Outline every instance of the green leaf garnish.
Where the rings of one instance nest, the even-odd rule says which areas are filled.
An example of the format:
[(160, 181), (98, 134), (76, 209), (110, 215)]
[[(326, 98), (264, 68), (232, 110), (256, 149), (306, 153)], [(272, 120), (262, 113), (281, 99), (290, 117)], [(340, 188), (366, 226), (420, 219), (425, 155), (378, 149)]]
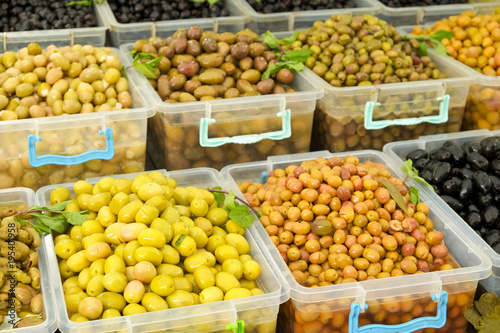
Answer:
[(183, 241), (187, 236), (186, 234), (181, 234), (175, 243), (176, 248), (177, 247), (181, 245)]
[(272, 49), (277, 49), (279, 46), (279, 41), (268, 29), (264, 35), (263, 41), (262, 42), (267, 45)]
[[(254, 220), (254, 216), (250, 213), (253, 212), (260, 218), (262, 215), (262, 213), (257, 211), (252, 207), (248, 205), (245, 201), (237, 197), (231, 189), (229, 192), (221, 190), (219, 187), (212, 189), (207, 190), (211, 192), (216, 196), (216, 200), (219, 206), (222, 205), (222, 208), (228, 212), (228, 217), (239, 225), (245, 228), (251, 226)], [(243, 203), (243, 205), (236, 201), (237, 200)], [(216, 195), (216, 193), (220, 194), (223, 196)]]
[(424, 42), (419, 42), (419, 47), (418, 52), (420, 56), (427, 56), (428, 54), (427, 49), (428, 51), (428, 47), (426, 43)]
[(300, 33), (300, 31), (296, 31), (292, 37), (282, 39), (282, 43), (283, 42), (287, 44), (290, 44), (297, 40), (298, 37)]
[(430, 37), (432, 39), (440, 41), (443, 39), (450, 39), (454, 37), (454, 34), (451, 32), (444, 30), (439, 30), (432, 34)]
[(314, 52), (313, 50), (309, 49), (302, 49), (300, 50), (294, 50), (291, 52), (283, 55), (283, 59), (304, 63)]
[(415, 187), (411, 187), (409, 188), (410, 192), (410, 202), (411, 202), (415, 205), (417, 205), (419, 202), (419, 194), (418, 189), (414, 188)]
[(409, 215), (404, 199), (399, 190), (390, 182), (387, 179), (381, 178), (379, 180), (387, 189), (388, 190), (391, 197), (396, 203), (402, 211), (408, 215)]
[(497, 333), (500, 326), (500, 300), (495, 293), (484, 293), (479, 299), (478, 301), (474, 301), (474, 306), (466, 308), (464, 315), (467, 320), (472, 324), (479, 333)]
[(207, 2), (211, 5), (213, 5), (219, 1), (220, 0), (191, 0), (192, 2), (196, 2), (200, 3)]
[(301, 62), (294, 61), (288, 60), (290, 61), (274, 63), (270, 65), (262, 75), (261, 78), (263, 80), (268, 78), (272, 75), (278, 73), (282, 68), (286, 68), (292, 71), (296, 71), (298, 72), (303, 70), (305, 65)]
[[(70, 225), (81, 225), (88, 219), (84, 216), (90, 212), (87, 210), (78, 212), (64, 211), (64, 209), (73, 201), (71, 200), (66, 201), (46, 206), (39, 206), (33, 205), (27, 210), (16, 214), (14, 218), (15, 220), (23, 225), (31, 225), (42, 237), (44, 233), (49, 233), (53, 230), (63, 234)], [(35, 223), (18, 218), (21, 215), (29, 215), (33, 216)], [(51, 213), (50, 216), (43, 213)]]
[(444, 39), (451, 39), (455, 35), (448, 31), (443, 30), (439, 30), (434, 33), (430, 36), (426, 35), (413, 36), (407, 37), (409, 36), (403, 36), (403, 40), (407, 40), (411, 38), (419, 41), (419, 47), (418, 51), (420, 56), (426, 56), (427, 52), (428, 42), (430, 45), (438, 54), (445, 55), (449, 55), (446, 50), (445, 46), (440, 42)]
[(412, 164), (413, 163), (411, 159), (409, 159), (403, 163), (401, 167), (402, 171), (410, 177), (419, 182), (425, 185), (433, 191), (435, 191), (434, 190), (433, 186), (429, 184), (426, 180), (421, 177), (418, 176), (418, 170), (413, 167)]
[[(218, 192), (211, 192), (214, 196), (216, 203), (217, 201), (218, 206), (220, 206), (224, 203), (225, 197), (224, 193)], [(219, 186), (212, 188), (215, 190), (221, 190), (223, 189)]]
[[(145, 76), (151, 79), (155, 79), (157, 74), (159, 73), (159, 69), (157, 67), (158, 63), (162, 60), (163, 56), (156, 58), (150, 54), (144, 53), (136, 53), (134, 59), (132, 66)], [(146, 62), (140, 60), (151, 60)]]

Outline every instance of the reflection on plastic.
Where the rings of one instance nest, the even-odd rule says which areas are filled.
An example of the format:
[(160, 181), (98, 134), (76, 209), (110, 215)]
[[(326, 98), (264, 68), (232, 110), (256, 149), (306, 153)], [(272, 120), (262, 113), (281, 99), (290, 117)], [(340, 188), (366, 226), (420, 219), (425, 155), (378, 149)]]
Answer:
[(251, 144), (256, 143), (264, 139), (279, 140), (285, 139), (291, 137), (291, 111), (288, 109), (275, 115), (282, 118), (282, 129), (278, 131), (256, 134), (241, 135), (232, 137), (224, 137), (208, 138), (208, 125), (216, 123), (215, 119), (204, 118), (200, 119), (200, 134), (199, 132), (200, 144), (203, 147), (218, 147), (228, 143), (245, 144)]
[[(396, 325), (390, 325), (372, 324), (358, 327), (358, 321), (361, 308), (360, 303), (354, 302), (351, 306), (351, 310), (349, 316), (349, 333), (401, 333), (412, 332), (426, 328), (440, 328), (445, 325), (447, 318), (447, 313), (448, 293), (442, 289), (437, 308), (437, 314), (433, 317), (423, 317), (414, 319), (408, 322)], [(436, 295), (432, 295), (432, 300), (436, 301), (437, 297)], [(365, 305), (365, 309), (367, 309), (369, 305)]]
[(99, 129), (99, 135), (106, 135), (106, 149), (90, 151), (77, 155), (70, 156), (50, 155), (45, 155), (40, 157), (36, 156), (36, 146), (35, 148), (36, 141), (42, 141), (41, 137), (36, 138), (34, 135), (29, 135), (28, 140), (28, 144), (29, 162), (31, 166), (38, 167), (49, 164), (64, 165), (75, 165), (98, 159), (108, 160), (114, 157), (114, 150), (113, 133), (112, 128), (108, 127), (104, 131)]
[(373, 130), (385, 128), (385, 127), (395, 125), (403, 125), (401, 126), (416, 125), (425, 122), (436, 124), (444, 123), (448, 121), (448, 117), (450, 96), (447, 94), (439, 98), (435, 99), (440, 102), (439, 114), (431, 116), (424, 116), (420, 117), (406, 118), (381, 120), (373, 121), (373, 114), (375, 105), (379, 106), (382, 104), (371, 101), (366, 102), (365, 107), (364, 127), (368, 130)]

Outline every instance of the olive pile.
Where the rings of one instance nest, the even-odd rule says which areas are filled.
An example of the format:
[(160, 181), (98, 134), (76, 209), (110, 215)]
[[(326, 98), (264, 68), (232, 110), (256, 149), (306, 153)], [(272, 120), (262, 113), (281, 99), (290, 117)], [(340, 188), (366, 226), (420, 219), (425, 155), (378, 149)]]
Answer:
[(13, 320), (9, 314), (9, 310), (13, 308), (20, 319), (10, 328), (34, 326), (43, 322), (43, 300), (41, 292), (40, 273), (38, 266), (39, 254), (35, 251), (41, 244), (41, 239), (37, 231), (29, 225), (22, 226), (19, 222), (15, 221), (13, 215), (17, 213), (17, 210), (12, 208), (2, 208), (0, 211), (0, 281), (0, 323)]
[(173, 35), (165, 39), (158, 37), (152, 37), (148, 40), (139, 40), (132, 47), (140, 52), (162, 57), (158, 65), (160, 73), (156, 80), (149, 80), (160, 96), (167, 103), (203, 101), (219, 98), (233, 98), (243, 96), (255, 96), (263, 94), (293, 92), (294, 90), (287, 85), (295, 77), (289, 69), (282, 69), (275, 75), (276, 79), (269, 78), (261, 81), (261, 75), (276, 59), (276, 53), (269, 50), (268, 46), (258, 41), (259, 36), (248, 29), (235, 33), (228, 32), (220, 33), (205, 31), (198, 26), (192, 26), (188, 29), (180, 29)]
[(451, 141), (445, 142), (442, 146), (429, 151), (418, 149), (409, 153), (406, 158), (411, 159), (420, 176), (433, 186), (437, 194), (479, 234), (496, 252), (500, 254), (500, 212), (499, 208), (500, 198), (500, 137), (489, 137), (478, 142), (468, 141), (460, 146)]
[(357, 8), (356, 2), (352, 0), (285, 0), (281, 1), (271, 0), (246, 0), (258, 13), (270, 13), (295, 11), (319, 10), (326, 9)]
[[(261, 209), (263, 216), (260, 221), (299, 284), (309, 287), (316, 287), (451, 269), (458, 266), (448, 254), (448, 248), (443, 242), (443, 233), (434, 229), (434, 224), (429, 215), (429, 207), (424, 203), (414, 204), (409, 202), (410, 194), (400, 178), (394, 178), (384, 165), (367, 161), (362, 164), (356, 156), (347, 156), (343, 159), (339, 157), (321, 158), (271, 171), (266, 184), (253, 183), (245, 181), (238, 185), (250, 204)], [(332, 302), (325, 308), (315, 303), (302, 310), (301, 318), (296, 315), (294, 325), (299, 325), (304, 332), (325, 330), (327, 332), (347, 329), (348, 313), (338, 313), (338, 307)], [(396, 299), (380, 301), (387, 304), (388, 310), (374, 313), (373, 323), (398, 324), (388, 313), (397, 314), (397, 321), (411, 313), (413, 306), (405, 306)], [(379, 178), (384, 178), (392, 183), (403, 199), (409, 214), (403, 213)], [(465, 329), (467, 320), (457, 320), (452, 324), (457, 329)], [(450, 318), (464, 317), (458, 308)], [(420, 312), (416, 311), (412, 316), (422, 316), (424, 312), (420, 305)], [(467, 304), (473, 300), (470, 296), (464, 298)], [(423, 303), (433, 303), (427, 297)], [(429, 312), (435, 311), (435, 301), (434, 307)]]
[[(429, 34), (439, 30), (446, 30), (454, 33), (454, 37), (442, 41), (450, 55), (461, 62), (487, 76), (496, 76), (500, 74), (500, 33), (500, 14), (496, 13), (489, 15), (477, 15), (469, 10), (459, 15), (449, 17), (434, 23), (434, 27), (423, 30), (419, 25), (412, 30), (414, 35)], [(500, 128), (500, 93), (497, 88), (481, 84), (474, 84), (470, 88), (466, 106), (463, 128), (467, 130), (478, 129), (487, 129), (494, 130)]]
[[(122, 316), (264, 294), (255, 282), (261, 271), (259, 263), (251, 258), (249, 243), (244, 237), (245, 229), (229, 219), (227, 211), (219, 207), (211, 192), (193, 187), (178, 187), (174, 179), (168, 178), (156, 171), (146, 174), (141, 174), (131, 179), (103, 178), (94, 185), (86, 181), (77, 181), (73, 187), (76, 198), (65, 210), (90, 209), (89, 219), (80, 226), (73, 226), (67, 233), (55, 237), (54, 241), (68, 312), (71, 319), (78, 322)], [(49, 200), (53, 203), (70, 200), (70, 191), (62, 186), (51, 191)]]
[[(132, 101), (128, 80), (121, 75), (122, 63), (118, 56), (110, 49), (78, 45), (63, 47), (48, 46), (44, 51), (38, 44), (30, 44), (18, 52), (9, 51), (0, 56), (0, 121), (10, 121), (21, 119), (118, 110), (132, 107)], [(139, 172), (144, 170), (146, 149), (143, 130), (137, 120), (122, 120), (116, 122), (108, 121), (106, 125), (112, 128), (115, 147), (114, 157), (110, 161), (94, 160), (82, 164), (66, 166), (46, 165), (35, 169), (30, 165), (27, 139), (30, 133), (25, 129), (0, 132), (0, 188), (19, 186), (29, 187), (35, 190), (44, 185), (78, 181), (78, 179), (125, 172)], [(51, 154), (64, 155), (76, 155), (89, 151), (106, 149), (105, 138), (97, 133), (103, 126), (89, 126), (79, 129), (71, 129), (38, 132), (42, 139), (36, 143), (36, 154), (41, 155)]]
[(230, 12), (225, 6), (225, 0), (219, 0), (213, 4), (207, 1), (175, 0), (177, 1), (163, 0), (108, 0), (110, 7), (119, 23), (128, 23), (175, 20), (182, 19), (220, 17), (229, 16)]
[[(396, 32), (394, 27), (379, 19), (370, 15), (360, 16), (353, 16), (346, 14), (334, 15), (325, 21), (316, 21), (313, 27), (305, 30), (299, 34), (297, 40), (290, 44), (282, 45), (286, 49), (297, 49), (306, 48), (315, 51), (304, 64), (334, 87), (348, 87), (378, 84), (410, 82), (433, 79), (441, 79), (447, 77), (437, 67), (430, 57), (418, 57), (418, 41), (411, 39), (406, 41)], [(315, 113), (314, 132), (312, 147), (316, 150), (326, 149), (336, 152), (361, 149), (382, 149), (383, 145), (388, 142), (413, 138), (423, 133), (434, 134), (461, 130), (463, 106), (452, 105), (449, 110), (449, 122), (438, 125), (423, 124), (403, 127), (393, 126), (378, 130), (367, 130), (364, 126), (364, 107), (369, 98), (366, 94), (347, 90), (345, 94), (335, 92), (317, 104), (318, 109)], [(420, 117), (438, 113), (439, 107), (435, 92), (426, 93), (386, 94), (382, 92), (376, 101), (382, 104), (374, 109), (374, 120)]]
[(69, 114), (98, 112), (116, 110), (130, 107), (132, 102), (127, 79), (123, 77), (121, 71), (123, 67), (120, 58), (112, 50), (104, 48), (97, 48), (90, 45), (78, 45), (63, 47), (50, 46), (43, 50), (39, 44), (32, 43), (18, 52), (12, 51), (5, 52), (0, 58), (0, 117), (1, 121)]
[(385, 5), (393, 8), (408, 7), (414, 7), (427, 6), (440, 5), (461, 4), (468, 3), (468, 0), (437, 0), (439, 1), (433, 0), (379, 0)]
[(81, 5), (71, 6), (65, 6), (72, 0), (14, 0), (10, 1), (3, 1), (0, 5), (0, 32), (39, 30), (58, 29), (84, 28), (97, 26), (97, 22), (93, 8)]
[[(180, 30), (173, 36), (166, 39), (152, 37), (147, 41), (141, 40), (134, 43), (134, 49), (157, 56), (163, 56), (157, 67), (162, 71), (157, 80), (148, 80), (165, 102), (169, 103), (203, 101), (244, 96), (257, 96), (263, 94), (295, 92), (288, 84), (294, 79), (294, 75), (289, 69), (283, 69), (269, 79), (261, 80), (261, 75), (277, 56), (264, 44), (257, 41), (258, 35), (248, 30), (241, 31), (236, 34), (227, 32), (219, 34), (205, 32), (195, 25), (186, 30)], [(155, 143), (159, 145), (158, 151), (159, 159), (158, 165), (164, 165), (170, 170), (207, 166), (219, 169), (226, 165), (264, 159), (268, 156), (304, 152), (309, 150), (313, 116), (312, 112), (304, 112), (312, 108), (307, 101), (288, 102), (286, 107), (292, 111), (291, 122), (292, 134), (290, 138), (278, 141), (266, 139), (252, 145), (238, 144), (227, 144), (220, 147), (200, 147), (200, 118), (206, 115), (198, 112), (169, 112), (157, 114), (151, 121)], [(208, 127), (209, 137), (229, 137), (282, 130), (282, 119), (275, 116), (276, 112), (257, 104), (254, 108), (241, 110), (252, 117), (244, 118), (242, 113), (212, 111), (212, 116), (217, 122)], [(236, 100), (234, 109), (239, 109)]]

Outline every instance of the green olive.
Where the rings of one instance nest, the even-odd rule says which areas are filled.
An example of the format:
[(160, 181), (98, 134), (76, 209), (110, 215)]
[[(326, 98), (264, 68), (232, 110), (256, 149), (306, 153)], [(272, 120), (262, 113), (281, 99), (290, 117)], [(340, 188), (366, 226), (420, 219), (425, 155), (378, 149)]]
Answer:
[(177, 290), (173, 292), (173, 293), (166, 297), (166, 298), (169, 308), (177, 308), (196, 304), (192, 294), (184, 290)]
[[(129, 179), (121, 178), (116, 180), (115, 180), (113, 184), (110, 189), (110, 193), (115, 197), (120, 193), (126, 194), (128, 197), (128, 194), (132, 193), (131, 188), (133, 181)], [(117, 214), (117, 213), (118, 212), (114, 213)]]
[(101, 233), (105, 232), (103, 227), (98, 221), (94, 220), (86, 220), (81, 226), (82, 234), (85, 238), (85, 236), (89, 236), (97, 233)]
[(137, 221), (136, 220), (136, 215), (139, 211), (143, 204), (141, 201), (132, 201), (134, 202), (130, 202), (121, 208), (118, 213), (118, 221), (121, 222), (129, 223)]
[(96, 275), (88, 282), (86, 290), (86, 293), (90, 296), (96, 297), (99, 294), (105, 291), (104, 289), (103, 282), (104, 276), (102, 275)]
[(178, 290), (183, 290), (187, 291), (191, 293), (193, 290), (193, 286), (190, 280), (184, 276), (182, 277), (174, 277), (173, 280), (175, 285), (175, 289)]
[(105, 309), (102, 315), (102, 319), (105, 319), (119, 317), (121, 316), (120, 311), (119, 311), (115, 309)]
[(162, 218), (156, 218), (151, 222), (150, 227), (150, 228), (159, 230), (160, 231), (164, 234), (165, 238), (165, 242), (168, 243), (171, 241), (173, 236), (173, 232), (171, 224), (166, 220)]
[(111, 225), (112, 223), (116, 222), (117, 218), (115, 214), (114, 214), (109, 206), (103, 206), (99, 211), (97, 217), (97, 219), (99, 222), (103, 227), (107, 227)]
[(126, 225), (125, 223), (117, 222), (112, 224), (104, 230), (104, 235), (106, 242), (110, 244), (117, 245), (121, 244), (124, 241), (120, 234), (122, 227)]
[(208, 242), (208, 235), (199, 227), (195, 226), (191, 226), (189, 229), (189, 236), (191, 236), (195, 241), (198, 249), (199, 248), (204, 248)]
[(137, 193), (140, 199), (144, 201), (147, 201), (152, 198), (156, 196), (159, 196), (163, 194), (163, 190), (160, 184), (159, 184), (155, 182), (149, 182), (144, 184), (139, 188)]
[(111, 292), (107, 291), (99, 294), (97, 297), (103, 304), (103, 306), (104, 310), (113, 309), (114, 309), (121, 312), (126, 305), (126, 301), (123, 295), (115, 292)]
[(159, 210), (155, 207), (151, 205), (147, 205), (145, 204), (139, 208), (135, 217), (135, 221), (138, 222), (143, 223), (147, 225), (150, 225), (153, 220), (159, 217)]
[(113, 197), (109, 204), (110, 209), (113, 214), (117, 215), (123, 207), (130, 203), (130, 200), (129, 195), (123, 192), (120, 192), (113, 196)]
[(129, 266), (137, 264), (137, 260), (135, 258), (135, 252), (140, 246), (139, 242), (136, 240), (134, 240), (126, 244), (123, 254), (123, 259), (126, 265)]
[(103, 281), (102, 281), (104, 288), (111, 292), (114, 292), (119, 293), (123, 291), (128, 282), (128, 280), (124, 273), (120, 273), (120, 272), (115, 271), (113, 272), (107, 273), (104, 277)]
[(215, 285), (215, 277), (209, 267), (204, 266), (200, 266), (195, 269), (193, 274), (195, 283), (202, 290)]
[(89, 236), (84, 236), (84, 238), (82, 240), (82, 245), (85, 250), (88, 248), (93, 244), (99, 242), (105, 242), (106, 240), (104, 234), (105, 233), (96, 233)]
[(178, 235), (173, 238), (171, 245), (183, 256), (186, 257), (193, 255), (196, 251), (196, 244), (195, 240), (191, 237), (186, 235)]
[(250, 280), (254, 280), (260, 275), (261, 269), (259, 263), (254, 260), (248, 260), (243, 263), (243, 275), (245, 279)]
[(143, 283), (141, 281), (137, 280), (133, 280), (129, 282), (128, 283), (123, 292), (123, 296), (127, 303), (139, 303), (142, 299), (142, 298), (145, 293), (145, 287)]
[(97, 275), (104, 275), (105, 273), (105, 263), (107, 259), (99, 259), (91, 263), (89, 268), (91, 277), (93, 277)]
[(67, 259), (77, 252), (77, 245), (75, 241), (71, 239), (64, 239), (56, 244), (55, 247), (55, 251), (57, 256), (62, 259)]
[(215, 226), (220, 226), (227, 222), (228, 218), (228, 214), (227, 211), (222, 208), (217, 207), (209, 210), (205, 217)]
[(77, 278), (78, 279), (78, 283), (77, 286), (83, 290), (86, 289), (88, 284), (92, 277), (90, 273), (90, 268), (84, 268), (80, 273)]
[(68, 189), (64, 187), (60, 186), (51, 191), (50, 196), (50, 200), (51, 204), (54, 204), (66, 201), (70, 199), (70, 193)]
[(212, 253), (215, 253), (216, 249), (222, 245), (226, 244), (224, 237), (219, 235), (213, 235), (209, 237), (206, 247), (207, 250)]
[(229, 260), (225, 260), (222, 264), (222, 270), (231, 274), (235, 276), (238, 280), (242, 277), (243, 273), (243, 263), (238, 259), (227, 259)]
[(192, 214), (197, 217), (203, 217), (208, 213), (209, 207), (206, 201), (201, 198), (196, 198), (191, 201), (190, 205), (190, 209)]
[(238, 259), (239, 255), (237, 249), (233, 246), (229, 244), (223, 244), (216, 248), (216, 249), (214, 254), (218, 262), (221, 264), (226, 260), (231, 259)]
[(247, 297), (252, 296), (252, 292), (249, 290), (245, 288), (233, 288), (226, 293), (224, 297), (224, 300), (229, 300), (237, 298)]
[(184, 276), (184, 273), (182, 268), (176, 265), (172, 264), (162, 264), (157, 267), (158, 274), (161, 275), (168, 275), (174, 278), (175, 277), (180, 277)]
[(170, 245), (166, 244), (159, 250), (162, 252), (163, 258), (163, 263), (172, 264), (178, 264), (180, 261), (180, 256), (179, 252)]
[(199, 253), (197, 253), (193, 255), (186, 258), (185, 257), (184, 264), (184, 270), (190, 273), (193, 273), (197, 267), (202, 266), (209, 266), (208, 257), (203, 254)]
[(155, 267), (151, 262), (147, 261), (142, 261), (137, 263), (134, 267), (134, 268), (133, 272), (136, 279), (144, 283), (150, 283), (157, 274), (157, 271)]
[(118, 272), (124, 274), (125, 272), (125, 263), (123, 259), (117, 255), (113, 254), (106, 259), (104, 266), (104, 270), (105, 274), (107, 274), (113, 272)]
[(143, 223), (137, 223), (133, 222), (135, 223), (131, 223), (124, 225), (120, 231), (120, 234), (124, 241), (126, 242), (130, 242), (138, 239), (140, 233), (145, 230), (149, 227)]
[(111, 253), (111, 249), (109, 245), (107, 243), (103, 242), (96, 242), (89, 246), (85, 251), (85, 255), (86, 259), (93, 262), (94, 261), (98, 259), (103, 259), (107, 258), (110, 254)]
[(101, 301), (95, 297), (87, 297), (83, 299), (82, 299), (78, 307), (78, 312), (83, 316), (86, 318), (91, 319), (96, 319), (100, 317), (102, 313), (103, 309), (103, 305)]
[(87, 205), (88, 209), (92, 211), (97, 212), (104, 206), (108, 206), (111, 200), (111, 194), (109, 193), (97, 193), (99, 194), (92, 195), (89, 199)]
[(158, 275), (151, 281), (150, 286), (151, 291), (163, 297), (165, 297), (171, 294), (175, 291), (175, 283), (172, 277), (168, 275)]
[(167, 302), (161, 297), (155, 293), (151, 292), (149, 293), (144, 294), (141, 304), (145, 307), (148, 312), (157, 311), (167, 309), (169, 308)]
[(80, 272), (82, 270), (87, 267), (89, 267), (91, 263), (85, 256), (85, 250), (80, 250), (82, 251), (77, 252), (67, 259), (67, 265), (70, 270), (76, 273)]
[(146, 307), (145, 309), (144, 306), (138, 304), (132, 303), (133, 304), (128, 304), (123, 310), (123, 315), (126, 316), (141, 313), (147, 313)]
[(229, 244), (233, 246), (237, 249), (239, 255), (246, 254), (250, 253), (250, 247), (248, 242), (243, 236), (239, 234), (230, 233), (224, 237), (227, 244)]
[(238, 288), (240, 287), (240, 283), (237, 278), (233, 275), (227, 272), (219, 272), (215, 277), (215, 285), (222, 290), (225, 294), (230, 290), (234, 288)]
[(162, 263), (163, 257), (162, 253), (158, 248), (149, 246), (141, 246), (135, 251), (134, 256), (135, 260), (140, 263), (140, 262), (145, 261), (151, 262), (154, 266), (158, 266)]
[(163, 195), (157, 195), (152, 197), (145, 202), (145, 205), (149, 205), (154, 207), (157, 208), (160, 213), (164, 211), (167, 207), (168, 206), (168, 202), (165, 196)]
[(165, 235), (159, 230), (157, 229), (152, 228), (148, 228), (144, 230), (138, 235), (138, 240), (141, 245), (144, 246), (150, 246), (155, 247), (159, 249), (163, 247), (165, 245), (166, 241)]
[(68, 290), (65, 294), (64, 298), (65, 298), (66, 307), (68, 311), (73, 313), (78, 312), (78, 307), (81, 301), (88, 296), (82, 289), (77, 287), (73, 287)]
[(178, 211), (174, 208), (172, 207), (168, 207), (170, 208), (166, 208), (161, 215), (161, 218), (165, 219), (168, 223), (173, 224), (178, 221), (180, 220), (180, 215)]
[(205, 289), (201, 291), (200, 295), (200, 303), (204, 304), (205, 303), (215, 302), (218, 301), (222, 301), (224, 297), (224, 293), (223, 292), (220, 288), (213, 286)]

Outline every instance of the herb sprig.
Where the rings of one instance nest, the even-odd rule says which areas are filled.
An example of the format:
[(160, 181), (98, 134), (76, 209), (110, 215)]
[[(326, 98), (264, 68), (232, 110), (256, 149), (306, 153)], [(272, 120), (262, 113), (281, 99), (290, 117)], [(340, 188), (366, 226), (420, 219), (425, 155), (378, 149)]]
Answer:
[[(263, 216), (262, 212), (256, 210), (245, 202), (244, 200), (236, 196), (232, 190), (228, 191), (224, 191), (221, 187), (216, 187), (207, 190), (212, 192), (218, 205), (222, 205), (222, 208), (228, 212), (228, 217), (239, 225), (246, 228), (252, 225), (254, 217), (251, 213), (251, 211), (260, 218)], [(236, 200), (240, 201), (242, 204), (238, 203)]]
[(192, 2), (196, 2), (201, 3), (208, 2), (210, 5), (211, 6), (220, 1), (221, 0), (191, 0)]
[(449, 55), (444, 45), (441, 41), (444, 39), (450, 39), (454, 37), (454, 34), (451, 32), (443, 30), (439, 30), (429, 36), (428, 35), (412, 36), (403, 36), (403, 40), (416, 39), (419, 43), (419, 56), (427, 56), (427, 52), (429, 44), (438, 54), (445, 55)]
[[(27, 210), (14, 214), (14, 219), (22, 225), (31, 225), (41, 236), (45, 233), (49, 233), (53, 230), (63, 234), (66, 231), (69, 225), (81, 225), (88, 219), (84, 216), (91, 211), (87, 210), (77, 212), (63, 210), (73, 201), (71, 200), (66, 201), (47, 206), (32, 206)], [(21, 216), (30, 216), (34, 217), (36, 224), (29, 222), (19, 217)], [(43, 213), (49, 213), (52, 215), (47, 215)]]
[[(270, 65), (262, 75), (262, 80), (266, 79), (280, 71), (283, 68), (298, 72), (304, 69), (304, 64), (308, 57), (312, 55), (313, 51), (309, 49), (294, 50), (290, 52), (286, 52), (280, 45), (280, 41), (269, 31), (267, 31), (261, 38), (263, 43), (269, 46), (270, 49), (276, 53), (278, 61)], [(298, 30), (292, 37), (283, 39), (282, 42), (286, 44), (290, 44), (296, 41), (300, 32)]]
[[(157, 67), (163, 56), (157, 57), (156, 59), (153, 55), (146, 53), (142, 53), (135, 49), (134, 49), (129, 52), (134, 57), (133, 64), (129, 66), (122, 71), (125, 75), (127, 70), (132, 67), (136, 69), (146, 77), (151, 79), (155, 79), (157, 74), (160, 72), (159, 68)], [(142, 61), (144, 60), (150, 60), (148, 61)]]
[(89, 7), (91, 6), (93, 1), (100, 4), (104, 3), (105, 0), (82, 0), (78, 1), (73, 1), (66, 4), (66, 6), (73, 6), (80, 5)]

